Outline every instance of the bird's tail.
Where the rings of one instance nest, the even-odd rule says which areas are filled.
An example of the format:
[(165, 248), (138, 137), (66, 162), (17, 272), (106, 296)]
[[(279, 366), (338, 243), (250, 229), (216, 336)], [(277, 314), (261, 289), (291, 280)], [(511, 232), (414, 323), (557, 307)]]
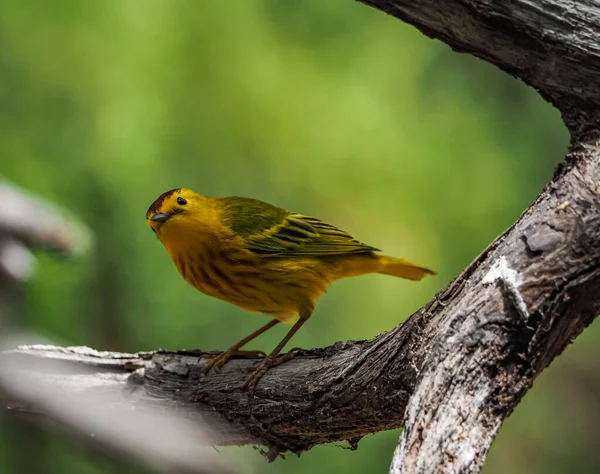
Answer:
[(382, 255), (377, 255), (377, 259), (380, 267), (375, 271), (377, 273), (395, 276), (411, 280), (420, 280), (427, 275), (435, 275), (436, 272), (428, 268), (399, 258)]

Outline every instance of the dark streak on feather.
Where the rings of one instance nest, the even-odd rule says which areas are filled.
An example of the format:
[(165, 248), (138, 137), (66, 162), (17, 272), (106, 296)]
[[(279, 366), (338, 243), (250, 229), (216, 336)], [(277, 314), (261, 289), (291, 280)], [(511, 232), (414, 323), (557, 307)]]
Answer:
[(207, 286), (211, 286), (214, 289), (222, 292), (222, 289), (218, 282), (217, 282), (210, 277), (204, 270), (201, 265), (196, 267), (196, 268), (199, 273), (200, 278), (201, 282), (205, 283)]
[(249, 279), (256, 279), (260, 277), (260, 278), (264, 280), (264, 276), (257, 272), (245, 271), (246, 270), (242, 271), (235, 271), (235, 275), (237, 280), (245, 282)]
[(289, 223), (302, 229), (312, 234), (316, 234), (314, 227), (304, 220), (291, 217), (290, 216), (287, 220)]
[(235, 289), (236, 285), (234, 281), (224, 272), (220, 269), (218, 265), (213, 264), (212, 266), (211, 264), (211, 269), (217, 279), (221, 280), (224, 284), (228, 286), (232, 289)]
[(282, 303), (276, 299), (271, 293), (267, 294), (268, 298), (277, 306), (282, 306)]
[(177, 266), (180, 270), (185, 280), (187, 277), (187, 267), (184, 261), (181, 256), (178, 256), (177, 259)]
[(275, 256), (282, 253), (280, 250), (273, 250), (261, 248), (252, 248), (251, 251), (256, 254), (263, 255)]
[(280, 241), (286, 242), (294, 244), (299, 244), (303, 242), (303, 240), (299, 238), (294, 237), (284, 234), (279, 234), (279, 233), (272, 236)]
[(284, 284), (289, 287), (291, 287), (299, 289), (304, 289), (310, 285), (304, 284), (300, 283), (302, 282), (286, 281)]
[(284, 238), (291, 239), (296, 242), (300, 242), (311, 237), (308, 235), (303, 231), (299, 229), (297, 230), (292, 227), (287, 227), (287, 226), (279, 229), (274, 235), (274, 237)]

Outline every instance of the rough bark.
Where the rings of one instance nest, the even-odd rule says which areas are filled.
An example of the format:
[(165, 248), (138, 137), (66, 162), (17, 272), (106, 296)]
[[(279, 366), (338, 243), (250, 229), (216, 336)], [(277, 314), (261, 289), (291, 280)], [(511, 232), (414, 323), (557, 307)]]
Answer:
[(349, 342), (299, 354), (294, 360), (270, 371), (252, 393), (237, 389), (257, 360), (236, 359), (218, 374), (202, 376), (202, 352), (158, 352), (139, 354), (82, 354), (81, 349), (27, 348), (1, 354), (3, 364), (20, 357), (76, 359), (73, 373), (55, 373), (52, 378), (63, 385), (93, 392), (102, 388), (126, 394), (132, 405), (149, 403), (159, 407), (185, 409), (220, 426), (212, 442), (220, 444), (262, 443), (271, 447), (270, 458), (283, 451), (302, 452), (317, 444), (348, 439), (353, 446), (363, 434), (405, 426), (391, 466), (392, 473), (478, 472), (503, 419), (508, 416), (542, 370), (594, 319), (600, 309), (600, 160), (598, 154), (600, 92), (598, 88), (600, 4), (590, 1), (518, 0), (363, 1), (416, 26), (427, 35), (443, 40), (456, 50), (471, 53), (524, 80), (560, 109), (572, 136), (570, 154), (553, 179), (523, 216), (491, 245), (435, 299), (396, 328), (369, 341)]

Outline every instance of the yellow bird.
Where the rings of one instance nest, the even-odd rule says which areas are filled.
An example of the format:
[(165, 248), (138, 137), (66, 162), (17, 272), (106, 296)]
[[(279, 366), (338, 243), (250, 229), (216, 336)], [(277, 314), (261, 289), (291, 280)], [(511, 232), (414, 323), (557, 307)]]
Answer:
[(379, 273), (415, 280), (435, 274), (434, 270), (397, 258), (378, 254), (378, 249), (361, 243), (345, 232), (316, 218), (290, 212), (258, 200), (240, 197), (211, 198), (196, 193), (189, 189), (182, 188), (168, 191), (160, 195), (149, 208), (146, 215), (147, 222), (163, 244), (183, 278), (201, 292), (236, 305), (249, 311), (264, 313), (275, 318), (268, 323), (211, 360), (204, 372), (221, 367), (246, 344), (280, 322), (293, 326), (288, 333), (244, 384), (244, 388), (253, 387), (270, 368), (292, 358), (292, 352), (277, 358), (284, 346), (311, 315), (319, 298), (330, 284), (338, 279), (373, 273)]

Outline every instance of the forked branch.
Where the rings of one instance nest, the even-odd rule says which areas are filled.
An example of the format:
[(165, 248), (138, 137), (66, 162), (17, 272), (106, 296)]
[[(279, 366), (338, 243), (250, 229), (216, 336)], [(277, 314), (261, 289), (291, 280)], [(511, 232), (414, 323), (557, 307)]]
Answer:
[[(51, 374), (56, 383), (91, 393), (106, 389), (126, 398), (132, 407), (151, 404), (166, 409), (184, 409), (217, 427), (210, 442), (217, 444), (263, 443), (271, 448), (270, 457), (285, 451), (302, 452), (317, 444), (348, 440), (353, 446), (362, 435), (405, 426), (391, 469), (393, 473), (478, 472), (503, 419), (511, 412), (539, 374), (600, 312), (600, 160), (597, 144), (600, 137), (599, 42), (600, 6), (591, 1), (573, 2), (545, 0), (501, 2), (464, 0), (364, 1), (418, 27), (422, 32), (445, 41), (455, 49), (482, 57), (528, 83), (559, 108), (572, 135), (571, 151), (553, 179), (528, 210), (443, 291), (404, 323), (372, 340), (344, 343), (298, 354), (293, 361), (272, 369), (251, 392), (237, 389), (257, 360), (236, 358), (218, 374), (202, 375), (201, 352), (158, 352), (138, 354), (94, 353), (75, 348), (29, 347), (1, 354), (0, 363), (12, 366), (11, 361), (24, 358), (38, 362), (57, 358), (74, 362), (71, 371)], [(19, 409), (35, 411), (35, 407), (18, 405)]]
[[(270, 371), (252, 392), (237, 389), (257, 360), (235, 359), (217, 374), (201, 375), (205, 361), (195, 352), (160, 352), (126, 355), (46, 347), (30, 347), (2, 354), (2, 363), (16, 357), (73, 360), (73, 374), (53, 374), (54, 381), (94, 392), (103, 382), (111, 381), (110, 389), (124, 393), (136, 404), (156, 404), (162, 407), (181, 408), (203, 415), (211, 424), (219, 424), (214, 444), (264, 443), (278, 451), (302, 452), (317, 444), (346, 440), (353, 442), (369, 433), (406, 426), (402, 462), (431, 463), (444, 458), (453, 463), (457, 459), (466, 466), (479, 465), (503, 418), (510, 413), (541, 370), (595, 317), (600, 307), (600, 200), (596, 186), (600, 179), (597, 151), (590, 150), (572, 154), (569, 163), (520, 220), (476, 259), (450, 286), (403, 324), (371, 340), (345, 343), (296, 355), (295, 359)], [(516, 295), (527, 310), (527, 320), (515, 300)], [(443, 443), (434, 448), (429, 439), (434, 436)]]

